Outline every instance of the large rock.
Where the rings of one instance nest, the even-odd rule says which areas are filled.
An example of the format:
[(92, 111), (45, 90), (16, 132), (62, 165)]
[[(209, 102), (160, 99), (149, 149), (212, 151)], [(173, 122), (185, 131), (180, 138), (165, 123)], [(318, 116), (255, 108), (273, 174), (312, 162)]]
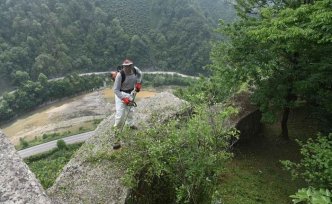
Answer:
[(241, 92), (236, 94), (231, 98), (229, 100), (230, 105), (235, 106), (238, 110), (238, 114), (231, 118), (231, 122), (232, 126), (233, 126), (240, 131), (240, 135), (239, 142), (244, 143), (256, 137), (256, 138), (260, 136), (261, 134), (262, 126), (261, 119), (262, 115), (257, 106), (253, 105), (250, 100), (250, 94), (247, 92)]
[(36, 178), (34, 174), (30, 171), (28, 167), (19, 156), (14, 147), (2, 132), (0, 130), (0, 203), (6, 203), (10, 204), (13, 203), (18, 204), (23, 203), (46, 204), (50, 203), (50, 202), (38, 180)]
[[(123, 175), (123, 170), (111, 161), (101, 159), (104, 154), (110, 155), (114, 153), (112, 149), (112, 143), (114, 140), (114, 133), (112, 129), (114, 122), (114, 116), (112, 115), (103, 121), (98, 127), (94, 136), (87, 141), (76, 153), (74, 158), (66, 165), (63, 171), (54, 184), (47, 192), (54, 203), (124, 203), (128, 193), (128, 189), (122, 185), (120, 180)], [(135, 120), (140, 129), (151, 127), (155, 122), (160, 123), (173, 117), (185, 110), (186, 102), (167, 92), (162, 92), (153, 97), (140, 101), (135, 111)]]
[[(125, 203), (128, 193), (128, 189), (122, 185), (121, 180), (124, 172), (111, 158), (115, 152), (112, 149), (112, 143), (114, 140), (114, 134), (112, 127), (114, 120), (113, 115), (103, 120), (98, 127), (94, 136), (87, 141), (76, 153), (74, 158), (67, 164), (53, 186), (47, 191), (53, 203), (111, 203), (118, 204)], [(186, 102), (167, 92), (163, 92), (153, 97), (140, 101), (136, 110), (135, 117), (135, 121), (138, 121), (138, 126), (142, 129), (152, 127), (156, 123), (161, 123), (173, 117), (183, 113), (189, 110), (186, 106)], [(221, 104), (214, 107), (212, 111), (221, 112), (225, 106), (230, 105), (237, 107), (239, 112), (228, 120), (225, 125), (229, 127), (237, 127), (241, 132), (241, 138), (247, 138), (247, 134), (258, 134), (260, 129), (260, 114), (256, 115), (258, 109), (250, 103), (248, 94), (239, 94), (230, 100), (229, 104)]]

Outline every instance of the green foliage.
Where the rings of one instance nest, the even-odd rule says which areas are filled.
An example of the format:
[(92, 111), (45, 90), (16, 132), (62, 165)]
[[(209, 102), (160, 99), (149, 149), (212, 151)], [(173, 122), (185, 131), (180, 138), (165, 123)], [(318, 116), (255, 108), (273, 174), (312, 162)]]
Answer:
[(57, 148), (60, 150), (68, 149), (67, 145), (64, 140), (61, 139), (56, 141), (58, 142), (55, 144), (57, 144)]
[(308, 184), (310, 186), (317, 188), (323, 188), (330, 189), (332, 185), (332, 133), (327, 136), (318, 135), (317, 139), (309, 138), (305, 144), (299, 141), (301, 148), (301, 154), (303, 155), (303, 159), (299, 163), (295, 163), (287, 160), (282, 162), (286, 169), (291, 172), (292, 176), (296, 178), (304, 179)]
[(59, 149), (52, 150), (46, 153), (30, 157), (26, 159), (25, 160), (30, 169), (36, 176), (40, 181), (43, 187), (46, 189), (52, 186), (54, 182), (61, 172), (64, 166), (67, 164), (71, 157), (75, 152), (81, 145), (82, 144), (76, 144), (72, 145), (68, 145), (68, 149), (67, 150), (63, 149), (59, 150)]
[(26, 148), (30, 145), (29, 144), (24, 138), (20, 138), (20, 145), (22, 148)]
[(235, 16), (232, 4), (225, 3), (221, 0), (216, 1), (208, 0), (208, 7), (200, 0), (167, 1), (159, 0), (107, 0), (36, 0), (29, 2), (22, 0), (0, 2), (0, 73), (13, 79), (17, 71), (27, 72), (32, 80), (36, 80), (41, 72), (50, 78), (64, 75), (74, 71), (81, 72), (98, 70), (103, 71), (119, 63), (126, 57), (131, 57), (139, 67), (144, 67), (162, 70), (176, 70), (187, 73), (199, 71), (209, 61), (208, 54), (211, 47), (209, 41), (215, 37), (211, 34), (219, 18), (229, 19)]
[(62, 80), (47, 81), (47, 77), (41, 73), (36, 82), (29, 80), (21, 84), (19, 88), (15, 91), (10, 93), (4, 94), (3, 98), (0, 98), (0, 117), (0, 121), (5, 121), (11, 119), (13, 116), (22, 114), (35, 108), (43, 103), (80, 93), (86, 91), (91, 91), (103, 85), (103, 78), (99, 76), (94, 75), (88, 76), (81, 76), (81, 77), (76, 74), (68, 75)]
[(215, 104), (219, 102), (223, 101), (228, 98), (231, 94), (235, 94), (234, 93), (230, 93), (234, 90), (225, 88), (223, 84), (220, 83), (220, 78), (217, 76), (211, 76), (210, 78), (200, 77), (200, 79), (191, 84), (191, 86), (184, 89), (178, 89), (175, 93), (177, 96), (182, 98), (192, 103), (193, 104)]
[(15, 85), (19, 85), (23, 84), (27, 81), (30, 80), (30, 77), (28, 73), (24, 71), (16, 71), (13, 77), (12, 76), (13, 80), (13, 84)]
[(283, 2), (277, 2), (271, 5), (270, 1), (247, 1), (237, 0), (237, 9), (240, 19), (232, 24), (221, 24), (219, 32), (228, 37), (228, 41), (221, 42), (214, 45), (211, 54), (212, 64), (210, 68), (215, 78), (219, 78), (219, 88), (229, 89), (226, 93), (236, 92), (245, 83), (253, 93), (253, 101), (258, 105), (263, 113), (263, 119), (268, 122), (276, 121), (278, 112), (296, 107), (296, 100), (300, 98), (316, 107), (320, 107), (331, 115), (331, 99), (332, 93), (330, 87), (332, 79), (331, 68), (332, 59), (331, 34), (327, 30), (331, 29), (332, 21), (332, 13), (329, 0), (319, 0), (309, 4), (300, 4), (296, 6)]
[(94, 119), (93, 122), (94, 125), (97, 125), (103, 121), (103, 119)]
[(127, 141), (130, 148), (126, 148), (118, 153), (118, 159), (125, 170), (124, 183), (132, 189), (131, 194), (130, 202), (135, 203), (208, 203), (214, 198), (218, 198), (216, 188), (218, 184), (218, 178), (224, 167), (225, 162), (233, 155), (228, 150), (230, 141), (237, 138), (238, 134), (235, 130), (226, 128), (221, 125), (235, 110), (231, 108), (226, 109), (221, 114), (205, 106), (194, 109), (196, 113), (184, 121), (173, 120), (166, 124), (161, 125), (155, 128), (129, 134), (129, 132), (121, 134), (122, 140)]
[(295, 195), (291, 195), (290, 197), (293, 198), (293, 203), (298, 203), (303, 202), (311, 204), (324, 204), (331, 203), (332, 199), (331, 192), (330, 192), (332, 184), (332, 133), (327, 136), (320, 135), (315, 139), (311, 138), (305, 143), (298, 141), (301, 147), (301, 154), (303, 155), (303, 159), (299, 163), (295, 163), (287, 160), (282, 162), (286, 169), (291, 172), (293, 178), (297, 178), (304, 179), (310, 187), (306, 188), (299, 189)]
[(175, 74), (176, 75), (164, 74), (144, 74), (144, 78), (143, 80), (144, 86), (150, 86), (155, 87), (172, 85), (181, 86), (188, 86), (196, 82), (197, 81), (196, 79), (188, 78), (183, 77)]
[(13, 111), (10, 107), (7, 101), (3, 100), (0, 99), (0, 120), (7, 120), (13, 117), (15, 113)]
[(298, 191), (295, 195), (290, 196), (292, 199), (293, 203), (300, 203), (302, 202), (310, 204), (330, 204), (332, 201), (332, 195), (330, 191), (326, 189), (321, 189), (317, 190), (309, 187), (310, 188), (303, 188), (299, 190)]

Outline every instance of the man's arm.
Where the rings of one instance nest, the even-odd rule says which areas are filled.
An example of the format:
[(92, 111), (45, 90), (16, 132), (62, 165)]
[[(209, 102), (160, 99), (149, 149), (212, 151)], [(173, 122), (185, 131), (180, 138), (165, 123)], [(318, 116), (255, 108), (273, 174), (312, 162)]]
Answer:
[(121, 93), (120, 88), (121, 90), (122, 78), (121, 74), (122, 73), (118, 72), (115, 78), (114, 84), (113, 87), (114, 92), (116, 96), (122, 100), (124, 98)]
[(139, 68), (135, 66), (134, 69), (136, 69), (137, 83), (142, 83), (143, 73)]

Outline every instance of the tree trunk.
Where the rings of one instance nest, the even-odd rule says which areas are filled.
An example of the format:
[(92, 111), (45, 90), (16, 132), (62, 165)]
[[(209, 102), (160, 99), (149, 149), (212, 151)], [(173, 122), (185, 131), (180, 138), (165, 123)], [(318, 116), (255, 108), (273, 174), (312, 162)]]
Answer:
[(281, 124), (282, 134), (281, 133), (282, 138), (287, 139), (285, 140), (289, 140), (288, 129), (288, 128), (287, 124), (290, 111), (290, 109), (291, 108), (288, 107), (284, 108), (283, 113)]

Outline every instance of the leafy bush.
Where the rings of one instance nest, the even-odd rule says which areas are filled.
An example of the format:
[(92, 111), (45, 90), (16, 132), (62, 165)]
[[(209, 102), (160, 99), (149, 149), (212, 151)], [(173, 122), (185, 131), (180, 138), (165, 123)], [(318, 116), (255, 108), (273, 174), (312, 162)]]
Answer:
[(61, 140), (57, 140), (57, 147), (59, 150), (68, 149), (67, 145), (64, 140), (60, 139)]
[(294, 199), (292, 199), (293, 203), (298, 203), (303, 202), (311, 204), (328, 204), (332, 203), (332, 196), (330, 191), (326, 189), (322, 189), (318, 190), (308, 187), (310, 188), (305, 188), (298, 190), (298, 191), (295, 195), (289, 196)]
[(28, 141), (27, 141), (23, 138), (18, 139), (20, 140), (20, 147), (23, 149), (28, 147), (29, 145)]
[(292, 176), (295, 178), (302, 178), (311, 186), (319, 188), (331, 188), (332, 184), (332, 135), (331, 133), (327, 136), (322, 136), (320, 135), (315, 139), (310, 138), (305, 144), (299, 141), (298, 142), (301, 147), (301, 154), (303, 155), (303, 159), (299, 163), (295, 163), (290, 161), (284, 161), (282, 162), (287, 170), (291, 172)]
[[(303, 159), (299, 163), (295, 163), (287, 160), (282, 162), (286, 169), (290, 171), (293, 178), (301, 178), (305, 180), (310, 187), (301, 189), (294, 195), (289, 196), (293, 199), (293, 203), (297, 203), (302, 202), (313, 204), (326, 204), (331, 203), (331, 192), (330, 192), (332, 185), (332, 136), (331, 132), (328, 136), (324, 136), (320, 135), (315, 139), (310, 138), (305, 144), (299, 141), (298, 142), (301, 147), (301, 154), (303, 155)], [(319, 190), (315, 189), (318, 188)]]
[(132, 189), (130, 199), (130, 203), (209, 203), (218, 196), (216, 189), (218, 182), (218, 178), (223, 169), (226, 160), (232, 157), (232, 153), (228, 151), (230, 141), (238, 136), (237, 130), (222, 127), (222, 123), (229, 115), (235, 111), (233, 108), (228, 108), (222, 113), (218, 113), (205, 106), (196, 109), (196, 114), (184, 121), (175, 120), (155, 128), (133, 134), (125, 133), (120, 135), (124, 141), (129, 142), (129, 148), (126, 148), (119, 152), (118, 158), (125, 170), (124, 183)]
[(212, 104), (219, 103), (224, 101), (235, 92), (234, 89), (227, 89), (225, 84), (219, 82), (223, 80), (220, 77), (216, 76), (212, 76), (208, 78), (206, 77), (200, 77), (200, 79), (195, 81), (195, 83), (193, 83), (188, 87), (184, 89), (178, 89), (175, 93), (175, 95), (181, 98), (194, 104)]

